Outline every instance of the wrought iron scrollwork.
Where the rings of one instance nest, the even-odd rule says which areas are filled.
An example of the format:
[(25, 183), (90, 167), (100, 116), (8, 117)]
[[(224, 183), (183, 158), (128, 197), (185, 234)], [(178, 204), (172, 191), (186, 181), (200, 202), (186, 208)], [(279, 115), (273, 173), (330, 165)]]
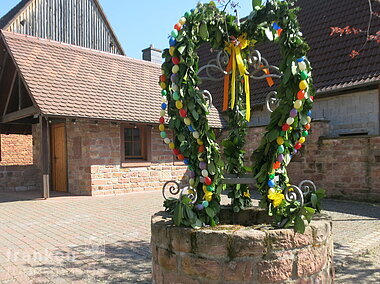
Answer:
[[(199, 76), (201, 80), (220, 81), (224, 80), (224, 75), (230, 74), (225, 71), (227, 64), (228, 66), (229, 58), (229, 54), (224, 50), (217, 52), (216, 60), (215, 58), (211, 60), (205, 65), (198, 69), (198, 76)], [(203, 72), (201, 71), (205, 71), (207, 76), (201, 76), (199, 75)]]
[(279, 105), (280, 101), (277, 97), (277, 92), (275, 91), (270, 91), (266, 97), (266, 106), (269, 112), (273, 112)]
[(300, 182), (298, 186), (301, 190), (302, 191), (304, 196), (307, 196), (312, 193), (316, 191), (317, 190), (316, 186), (313, 181), (309, 180), (304, 180)]
[(213, 101), (211, 93), (207, 90), (203, 90), (203, 95), (208, 105), (208, 109), (209, 111), (213, 103)]
[[(261, 80), (262, 79), (271, 77), (272, 78), (281, 78), (282, 75), (278, 67), (269, 64), (267, 60), (263, 57), (262, 57), (260, 52), (258, 50), (252, 49), (249, 54), (247, 62), (249, 67), (249, 74), (250, 78), (257, 80)], [(268, 69), (269, 73), (270, 74), (267, 74), (263, 71)], [(264, 73), (264, 74), (260, 75), (260, 73)]]
[[(259, 51), (254, 49), (251, 49), (248, 56), (247, 62), (248, 66), (248, 70), (246, 75), (255, 80), (259, 80), (271, 77), (274, 78), (281, 78), (282, 75), (278, 67), (269, 64), (267, 60), (263, 57)], [(230, 55), (224, 50), (217, 52), (216, 59), (212, 59), (205, 65), (200, 68), (198, 72), (200, 79), (203, 80), (220, 81), (224, 79), (224, 75), (231, 74), (231, 72), (227, 72), (225, 71), (229, 61)], [(205, 76), (201, 76), (199, 75), (205, 70)], [(269, 74), (263, 71), (268, 69)]]
[(162, 189), (162, 194), (165, 200), (168, 200), (169, 196), (167, 196), (167, 192), (171, 194), (170, 198), (171, 197), (174, 197), (179, 194), (179, 195), (178, 199), (182, 199), (183, 196), (185, 196), (192, 200), (191, 204), (195, 204), (195, 203), (197, 199), (197, 194), (196, 190), (189, 187), (188, 186), (181, 188), (179, 183), (175, 181), (167, 181), (164, 185)]
[(167, 191), (173, 196), (179, 194), (180, 190), (180, 184), (175, 181), (167, 181), (163, 186), (162, 190), (162, 194), (165, 200), (167, 200), (168, 199), (166, 195), (166, 191)]
[(300, 204), (300, 208), (303, 207), (304, 203), (304, 196), (302, 190), (297, 186), (292, 185), (285, 188), (284, 191), (285, 200), (292, 203), (296, 201), (298, 201)]

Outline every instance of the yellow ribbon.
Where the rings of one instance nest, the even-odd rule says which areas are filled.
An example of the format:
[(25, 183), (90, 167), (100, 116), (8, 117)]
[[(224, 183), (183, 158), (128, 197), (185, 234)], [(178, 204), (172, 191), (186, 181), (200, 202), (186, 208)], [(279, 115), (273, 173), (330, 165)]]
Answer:
[[(246, 38), (247, 34), (242, 34), (244, 35), (239, 36), (237, 40), (238, 45), (233, 42), (228, 43), (226, 50), (230, 55), (230, 62), (228, 63), (227, 72), (232, 71), (231, 78), (230, 92), (231, 96), (230, 105), (231, 109), (233, 109), (235, 105), (236, 97), (236, 74), (238, 68), (239, 74), (243, 77), (244, 81), (244, 91), (246, 95), (246, 120), (250, 121), (251, 112), (250, 101), (250, 94), (249, 77), (247, 74), (247, 69), (241, 54), (241, 50), (246, 48), (249, 44), (249, 42)], [(225, 78), (224, 99), (223, 110), (226, 110), (228, 107), (228, 85), (229, 75), (226, 75)]]

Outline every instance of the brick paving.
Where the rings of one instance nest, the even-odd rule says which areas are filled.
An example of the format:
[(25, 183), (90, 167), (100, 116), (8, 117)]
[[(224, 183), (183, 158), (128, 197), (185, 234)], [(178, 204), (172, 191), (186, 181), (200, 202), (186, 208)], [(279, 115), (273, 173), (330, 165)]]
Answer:
[[(162, 209), (162, 198), (160, 192), (143, 192), (114, 197), (82, 197), (62, 196), (44, 200), (34, 199), (36, 193), (0, 193), (0, 283), (150, 283), (150, 215)], [(337, 271), (337, 283), (371, 283), (380, 282), (380, 206), (354, 202), (340, 202), (326, 199), (325, 204), (326, 211), (332, 215), (334, 222), (333, 226), (336, 251), (335, 256)]]

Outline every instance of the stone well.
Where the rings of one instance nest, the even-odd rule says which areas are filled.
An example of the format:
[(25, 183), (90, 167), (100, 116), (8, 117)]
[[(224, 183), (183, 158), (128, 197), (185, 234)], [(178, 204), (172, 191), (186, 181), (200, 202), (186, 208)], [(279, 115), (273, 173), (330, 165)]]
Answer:
[(160, 212), (152, 216), (151, 228), (152, 232), (151, 244), (153, 259), (153, 283), (249, 283), (332, 283), (334, 275), (332, 263), (333, 251), (333, 243), (331, 233), (332, 223), (330, 218), (324, 215), (317, 216), (307, 228), (304, 234), (294, 233), (293, 229), (270, 229), (264, 227), (260, 228), (254, 224), (268, 223), (268, 218), (263, 210), (256, 208), (251, 208), (237, 214), (232, 214), (228, 208), (222, 208), (220, 216), (221, 225), (211, 228), (193, 229), (173, 226), (169, 213)]

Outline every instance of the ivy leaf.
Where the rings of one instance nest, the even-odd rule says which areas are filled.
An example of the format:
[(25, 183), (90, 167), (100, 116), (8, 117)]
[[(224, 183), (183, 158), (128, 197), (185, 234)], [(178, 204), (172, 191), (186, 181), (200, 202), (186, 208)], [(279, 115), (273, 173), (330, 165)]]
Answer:
[(288, 68), (287, 68), (284, 73), (283, 79), (283, 83), (285, 84), (289, 81), (291, 74), (291, 70)]
[(196, 223), (192, 223), (191, 226), (195, 229), (202, 227), (202, 221), (199, 219), (198, 219), (194, 222)]
[(206, 208), (205, 209), (206, 213), (209, 217), (214, 218), (216, 214), (212, 208), (208, 207)]
[(252, 6), (254, 10), (260, 10), (262, 6), (262, 0), (252, 0)]
[(304, 207), (304, 208), (307, 212), (309, 214), (315, 214), (315, 210), (316, 211), (314, 208), (308, 207)]
[(186, 45), (182, 45), (178, 47), (177, 50), (181, 55), (182, 55), (185, 49), (186, 49)]
[(209, 38), (209, 34), (208, 30), (207, 23), (203, 22), (200, 27), (199, 32), (202, 39), (202, 40), (207, 41)]
[(303, 234), (305, 231), (305, 224), (302, 218), (300, 217), (302, 216), (297, 216), (295, 219), (294, 223), (295, 231)]
[(312, 193), (311, 198), (312, 206), (315, 208), (317, 208), (318, 200), (319, 202), (317, 195), (314, 193)]
[(280, 131), (277, 129), (273, 129), (267, 134), (267, 138), (268, 142), (272, 142), (277, 139), (278, 135), (279, 137)]
[(176, 226), (180, 226), (181, 222), (182, 222), (183, 216), (182, 204), (180, 202), (176, 208), (175, 207), (173, 218), (174, 223)]
[(198, 113), (194, 108), (191, 112), (193, 116), (193, 117), (197, 122), (199, 118), (199, 114)]
[(212, 161), (210, 161), (207, 168), (208, 171), (211, 175), (215, 175), (216, 170), (215, 165)]
[(196, 217), (196, 215), (189, 206), (185, 206), (185, 211), (187, 216), (189, 220), (194, 220)]

